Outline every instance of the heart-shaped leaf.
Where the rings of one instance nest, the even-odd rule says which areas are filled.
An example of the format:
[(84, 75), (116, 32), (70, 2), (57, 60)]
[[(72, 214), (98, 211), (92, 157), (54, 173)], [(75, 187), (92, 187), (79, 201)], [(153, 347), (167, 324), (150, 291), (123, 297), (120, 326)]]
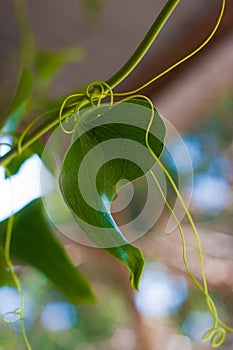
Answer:
[[(88, 282), (86, 280), (78, 271), (74, 266), (66, 254), (64, 249), (58, 240), (56, 239), (51, 226), (45, 216), (41, 199), (37, 199), (24, 208), (19, 212), (15, 216), (12, 235), (11, 248), (11, 253), (12, 257), (17, 259), (34, 267), (43, 272), (70, 301), (74, 303), (90, 303), (94, 301), (94, 297)], [(0, 240), (2, 246), (4, 245), (7, 223), (6, 221), (0, 223), (0, 227), (1, 231)]]
[(151, 109), (150, 103), (144, 101), (134, 100), (129, 102), (119, 103), (113, 106), (105, 105), (90, 108), (82, 113), (76, 127), (72, 144), (65, 157), (60, 178), (60, 187), (66, 202), (79, 225), (92, 242), (120, 260), (129, 268), (131, 275), (130, 279), (133, 287), (137, 290), (144, 263), (140, 250), (130, 245), (123, 235), (113, 218), (110, 209), (110, 205), (117, 193), (117, 184), (118, 190), (122, 187), (121, 180), (127, 180), (131, 182), (143, 176), (156, 164), (146, 145), (146, 134), (151, 117), (154, 112), (154, 120), (150, 128), (149, 144), (158, 158), (163, 150), (163, 143), (165, 132), (164, 124), (156, 111)]

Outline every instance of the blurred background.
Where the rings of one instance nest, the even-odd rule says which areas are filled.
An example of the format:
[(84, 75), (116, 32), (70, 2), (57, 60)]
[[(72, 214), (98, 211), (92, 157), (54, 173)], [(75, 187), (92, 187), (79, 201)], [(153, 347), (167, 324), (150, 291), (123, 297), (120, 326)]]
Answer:
[[(128, 282), (128, 272), (117, 262), (97, 249), (81, 246), (57, 233), (75, 264), (89, 277), (98, 298), (96, 306), (76, 306), (71, 304), (38, 272), (27, 267), (18, 267), (26, 299), (26, 326), (33, 349), (65, 350), (177, 350), (211, 349), (210, 344), (201, 342), (201, 336), (213, 325), (203, 297), (187, 276), (182, 259), (182, 250), (179, 234), (176, 230), (168, 235), (166, 230), (169, 214), (165, 208), (159, 220), (150, 232), (135, 243), (145, 253), (146, 265), (139, 292), (133, 292)], [(219, 310), (220, 318), (233, 327), (233, 217), (232, 213), (233, 205), (232, 187), (233, 181), (233, 1), (227, 1), (226, 11), (219, 30), (207, 47), (194, 57), (148, 87), (142, 92), (151, 98), (161, 115), (168, 119), (182, 137), (190, 155), (193, 169), (193, 185), (190, 209), (198, 228), (203, 249), (207, 277), (210, 292)], [(1, 0), (0, 13), (0, 51), (1, 55), (0, 76), (0, 121), (2, 125), (7, 114), (22, 63), (36, 66), (36, 87), (31, 103), (31, 111), (21, 126), (22, 130), (32, 118), (52, 104), (59, 104), (65, 96), (94, 80), (106, 80), (118, 70), (134, 51), (164, 4), (164, 0), (147, 0), (143, 3), (138, 0), (66, 0), (35, 1), (17, 0)], [(220, 0), (181, 1), (181, 2), (153, 46), (137, 69), (116, 90), (127, 91), (136, 88), (193, 50), (210, 34), (220, 11)], [(11, 326), (0, 323), (0, 349), (24, 349), (18, 325)], [(186, 166), (178, 141), (175, 137), (167, 140), (175, 162), (179, 166), (185, 185), (183, 189), (184, 196), (190, 192), (189, 176), (190, 168)], [(183, 225), (187, 241), (187, 254), (193, 273), (200, 278), (197, 250), (190, 227), (184, 218)], [(14, 309), (17, 304), (17, 292), (13, 287), (3, 286), (0, 290), (0, 314)], [(37, 171), (29, 177), (22, 176), (19, 188), (27, 186), (28, 197), (21, 200), (20, 207), (39, 195)], [(0, 220), (6, 219), (10, 209), (6, 207), (3, 177), (1, 173)], [(229, 334), (221, 349), (233, 349), (233, 335)], [(172, 173), (176, 173), (173, 163), (169, 161), (169, 156), (165, 151), (163, 161)], [(168, 185), (168, 198), (172, 202), (175, 196)]]

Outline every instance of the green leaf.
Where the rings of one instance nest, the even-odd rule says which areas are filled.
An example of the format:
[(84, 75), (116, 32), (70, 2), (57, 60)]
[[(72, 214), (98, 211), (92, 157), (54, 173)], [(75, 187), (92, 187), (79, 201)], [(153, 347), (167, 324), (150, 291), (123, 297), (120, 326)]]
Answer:
[(24, 112), (26, 104), (32, 90), (33, 84), (33, 75), (32, 71), (28, 68), (24, 68), (14, 97), (11, 106), (10, 110), (9, 115), (2, 129), (2, 131), (7, 132), (15, 132), (17, 127), (21, 120), (21, 118)]
[(37, 154), (40, 158), (42, 155), (44, 147), (43, 143), (38, 140), (32, 145), (26, 149), (20, 154), (15, 157), (12, 161), (8, 163), (7, 167), (7, 171), (5, 173), (5, 177), (7, 178), (17, 173), (24, 162), (35, 154)]
[(84, 56), (84, 52), (82, 48), (78, 47), (73, 47), (53, 52), (38, 52), (36, 59), (36, 65), (39, 78), (45, 80), (52, 80), (55, 74), (66, 64), (73, 62), (79, 62)]
[[(22, 151), (22, 153), (18, 155), (10, 161), (7, 165), (7, 170), (5, 173), (5, 177), (7, 178), (17, 173), (24, 162), (34, 155), (36, 155), (40, 158), (41, 158), (45, 147), (43, 143), (39, 140), (37, 140), (29, 147)], [(55, 167), (54, 160), (51, 158), (47, 159), (46, 158), (46, 163), (45, 165), (49, 171), (50, 171), (53, 175), (55, 171)], [(45, 159), (42, 160), (45, 162)]]
[[(60, 179), (60, 187), (66, 202), (78, 223), (90, 240), (124, 263), (130, 270), (130, 278), (132, 286), (137, 290), (144, 263), (143, 257), (139, 249), (132, 246), (125, 238), (111, 215), (110, 205), (122, 185), (120, 181), (126, 179), (131, 182), (143, 176), (156, 164), (146, 145), (146, 133), (152, 112), (149, 103), (135, 100), (130, 102), (117, 104), (112, 107), (106, 105), (90, 108), (81, 115), (75, 131), (73, 143), (66, 154), (63, 164)], [(164, 124), (155, 110), (155, 118), (150, 130), (149, 143), (155, 154), (159, 157), (163, 149), (163, 143), (165, 132)]]
[[(37, 199), (24, 208), (15, 215), (11, 245), (11, 253), (12, 257), (30, 265), (43, 272), (69, 300), (74, 303), (90, 303), (95, 300), (88, 282), (86, 280), (78, 271), (74, 266), (66, 254), (64, 249), (60, 243), (55, 237), (50, 224), (45, 216), (41, 199)], [(4, 238), (6, 231), (7, 221), (0, 223), (1, 233), (0, 240), (2, 245), (4, 245)]]

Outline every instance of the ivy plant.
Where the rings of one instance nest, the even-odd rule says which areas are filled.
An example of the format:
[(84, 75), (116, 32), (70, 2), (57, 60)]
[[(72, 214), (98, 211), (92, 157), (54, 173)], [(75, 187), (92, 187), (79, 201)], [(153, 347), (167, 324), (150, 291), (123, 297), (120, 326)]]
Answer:
[[(105, 82), (101, 81), (92, 82), (85, 88), (68, 96), (59, 107), (55, 105), (38, 116), (19, 135), (18, 128), (30, 106), (30, 96), (33, 86), (33, 67), (29, 65), (23, 68), (22, 72), (8, 116), (1, 128), (1, 135), (8, 136), (10, 141), (6, 143), (10, 150), (0, 158), (0, 165), (5, 168), (5, 176), (11, 178), (26, 160), (36, 153), (41, 159), (44, 148), (41, 137), (57, 128), (72, 136), (72, 140), (64, 156), (58, 182), (63, 198), (74, 219), (92, 243), (120, 261), (129, 269), (131, 286), (138, 290), (144, 263), (143, 253), (128, 240), (115, 222), (111, 212), (111, 204), (121, 187), (125, 186), (124, 180), (132, 182), (150, 173), (164, 201), (176, 221), (182, 240), (184, 263), (188, 274), (204, 296), (214, 323), (212, 328), (204, 335), (202, 339), (210, 339), (213, 346), (217, 347), (223, 343), (227, 330), (232, 332), (232, 329), (219, 320), (215, 305), (208, 292), (201, 247), (196, 227), (185, 203), (174, 181), (160, 159), (164, 147), (165, 125), (149, 98), (140, 94), (141, 90), (201, 50), (210, 40), (219, 26), (225, 7), (225, 0), (223, 0), (219, 18), (211, 34), (197, 49), (134, 91), (115, 93), (114, 89), (130, 74), (142, 59), (181, 0), (168, 0), (146, 35), (134, 53), (118, 72)], [(54, 234), (54, 230), (46, 215), (42, 199), (40, 198), (31, 202), (17, 213), (0, 223), (0, 251), (1, 267), (0, 272), (1, 284), (5, 284), (10, 275), (19, 292), (22, 307), (13, 311), (18, 317), (27, 349), (32, 349), (24, 327), (24, 298), (19, 279), (14, 269), (12, 261), (19, 261), (34, 267), (43, 272), (72, 303), (93, 303), (96, 298), (87, 279), (76, 269), (66, 254), (64, 248)], [(167, 201), (159, 182), (152, 170), (155, 164), (160, 167), (171, 184), (186, 214), (194, 233), (199, 254), (203, 281), (200, 282), (194, 277), (187, 263), (185, 237), (178, 219)], [(37, 53), (34, 66), (42, 80), (41, 86), (48, 83), (48, 76), (53, 76), (68, 54), (68, 60), (73, 60), (77, 55), (77, 49), (56, 54)], [(44, 164), (52, 174), (54, 168), (48, 161)], [(93, 171), (96, 175), (94, 183), (90, 178)], [(72, 120), (72, 130), (65, 129)], [(83, 173), (81, 180), (77, 175), (82, 169)], [(92, 204), (87, 201), (85, 191)], [(114, 101), (118, 96), (118, 102)], [(3, 320), (7, 321), (4, 315)]]

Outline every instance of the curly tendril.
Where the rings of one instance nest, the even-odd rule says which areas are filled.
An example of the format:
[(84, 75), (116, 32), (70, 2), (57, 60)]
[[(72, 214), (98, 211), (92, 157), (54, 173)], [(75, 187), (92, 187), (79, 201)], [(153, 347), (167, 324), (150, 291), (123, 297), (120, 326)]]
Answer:
[(209, 340), (210, 338), (210, 342), (213, 347), (216, 348), (220, 346), (224, 343), (226, 336), (226, 330), (222, 327), (213, 327), (205, 333), (202, 337), (202, 340), (205, 341)]
[[(73, 117), (75, 123), (79, 117), (81, 109), (89, 105), (99, 107), (105, 98), (109, 98), (109, 103), (112, 107), (114, 103), (114, 97), (120, 96), (124, 99), (116, 103), (121, 103), (125, 101), (129, 101), (136, 98), (144, 100), (148, 102), (151, 108), (151, 117), (146, 132), (146, 145), (149, 151), (166, 176), (183, 208), (187, 217), (196, 241), (202, 278), (202, 284), (198, 281), (191, 271), (187, 261), (187, 252), (185, 236), (180, 223), (173, 210), (169, 204), (163, 191), (153, 171), (149, 171), (168, 209), (176, 222), (181, 238), (183, 261), (186, 270), (191, 279), (203, 295), (204, 295), (208, 309), (213, 318), (213, 326), (203, 335), (202, 340), (210, 340), (212, 347), (219, 347), (224, 341), (226, 337), (226, 331), (233, 332), (233, 328), (229, 327), (219, 320), (218, 313), (214, 302), (209, 294), (203, 259), (203, 254), (199, 237), (197, 230), (191, 215), (174, 181), (168, 171), (150, 147), (148, 136), (155, 116), (153, 103), (149, 98), (138, 93), (143, 89), (151, 84), (199, 52), (212, 38), (216, 32), (222, 19), (224, 12), (226, 0), (222, 0), (221, 10), (216, 23), (211, 33), (208, 37), (199, 47), (183, 58), (147, 82), (143, 85), (132, 91), (118, 93), (114, 93), (110, 85), (106, 82), (97, 80), (87, 85), (83, 93), (78, 93), (72, 94), (65, 98), (61, 106), (55, 123), (51, 123), (52, 126), (59, 122), (62, 129), (66, 134), (72, 134), (74, 130), (67, 130), (64, 126), (63, 120), (68, 123), (69, 118)], [(32, 350), (25, 330), (24, 321), (25, 299), (22, 290), (20, 282), (15, 272), (10, 256), (10, 249), (14, 219), (14, 215), (9, 217), (7, 225), (5, 247), (5, 259), (20, 298), (20, 306), (12, 311), (2, 315), (2, 321), (6, 324), (10, 324), (19, 320), (22, 333), (26, 346), (27, 350)], [(29, 132), (44, 116), (48, 115), (51, 111), (42, 114), (37, 117), (27, 126), (18, 139), (16, 148), (19, 155), (28, 147), (29, 143), (25, 142), (25, 138)], [(10, 321), (6, 318), (10, 315), (18, 316), (16, 321)], [(49, 127), (43, 130), (44, 133), (49, 130)], [(5, 171), (10, 175), (9, 169)], [(12, 145), (8, 144), (6, 145), (12, 148)], [(42, 135), (38, 133), (38, 138)]]
[[(198, 281), (191, 271), (187, 261), (187, 254), (186, 241), (184, 233), (180, 223), (173, 210), (169, 204), (157, 179), (153, 171), (149, 171), (163, 199), (165, 204), (176, 222), (181, 238), (183, 262), (187, 273), (196, 286), (205, 297), (207, 306), (214, 322), (212, 328), (203, 335), (202, 340), (210, 340), (211, 345), (214, 347), (219, 347), (224, 341), (226, 337), (226, 331), (233, 332), (233, 328), (229, 327), (219, 320), (217, 309), (213, 300), (209, 294), (203, 258), (203, 254), (198, 232), (188, 208), (175, 183), (165, 166), (155, 154), (149, 144), (149, 133), (155, 116), (153, 103), (148, 97), (141, 94), (134, 94), (136, 95), (128, 96), (115, 104), (118, 104), (135, 99), (139, 99), (147, 101), (151, 108), (151, 117), (146, 132), (146, 145), (149, 151), (166, 176), (178, 198), (184, 210), (192, 229), (197, 247), (202, 279), (202, 284)], [(96, 92), (94, 98), (97, 102), (100, 98), (104, 98), (101, 93), (101, 97), (96, 95)], [(99, 86), (106, 86), (100, 84)]]
[[(20, 306), (14, 310), (6, 313), (1, 317), (3, 322), (6, 324), (11, 324), (15, 323), (19, 321), (20, 325), (21, 332), (26, 346), (27, 350), (32, 350), (26, 331), (24, 321), (25, 315), (24, 317), (25, 306), (26, 304), (24, 296), (20, 282), (18, 277), (15, 272), (10, 256), (10, 246), (12, 237), (12, 233), (14, 220), (14, 215), (11, 215), (8, 220), (6, 233), (5, 248), (5, 255), (6, 263), (8, 267), (12, 277), (14, 283), (18, 292), (20, 300)], [(7, 316), (9, 316), (10, 315), (18, 316), (17, 320), (11, 321), (7, 320)]]
[[(63, 102), (59, 111), (59, 122), (60, 126), (64, 133), (68, 134), (72, 134), (74, 132), (74, 128), (70, 130), (66, 129), (63, 124), (63, 119), (65, 119), (65, 122), (68, 123), (69, 118), (72, 117), (74, 118), (74, 122), (76, 122), (78, 117), (79, 117), (81, 109), (90, 103), (92, 104), (90, 105), (100, 107), (101, 103), (104, 98), (109, 97), (110, 101), (109, 102), (110, 106), (112, 106), (114, 102), (114, 94), (110, 86), (106, 82), (102, 81), (95, 81), (88, 84), (85, 89), (85, 93), (80, 93), (69, 95)], [(64, 109), (72, 105), (68, 105), (68, 101), (75, 98), (80, 98), (82, 96), (83, 100), (72, 103), (73, 109), (64, 115), (63, 113)]]
[[(1, 315), (2, 322), (6, 324), (11, 324), (15, 323), (19, 321), (22, 334), (27, 350), (32, 350), (27, 336), (25, 327), (24, 322), (25, 300), (21, 285), (18, 277), (15, 272), (13, 264), (11, 260), (10, 253), (10, 248), (12, 239), (12, 235), (14, 220), (14, 214), (8, 218), (6, 233), (5, 243), (4, 250), (6, 263), (8, 267), (13, 281), (17, 289), (20, 301), (20, 306), (14, 310)], [(9, 321), (6, 317), (10, 315), (19, 316), (15, 321)], [(12, 144), (3, 142), (0, 142), (0, 145), (6, 145), (12, 148)], [(8, 168), (5, 166), (5, 170), (10, 179), (11, 174)]]
[[(208, 309), (213, 318), (213, 325), (202, 337), (202, 341), (210, 340), (211, 345), (216, 348), (224, 343), (226, 336), (226, 331), (233, 332), (233, 328), (228, 326), (219, 320), (218, 313), (215, 304), (209, 293), (203, 258), (203, 254), (198, 232), (187, 206), (174, 181), (166, 168), (155, 154), (149, 144), (149, 134), (154, 118), (154, 107), (152, 101), (146, 96), (137, 93), (193, 56), (198, 52), (211, 40), (218, 28), (223, 17), (225, 6), (225, 0), (222, 0), (222, 4), (220, 13), (216, 23), (211, 33), (208, 37), (199, 47), (179, 61), (153, 78), (148, 82), (136, 89), (132, 91), (120, 93), (113, 93), (112, 89), (107, 83), (99, 81), (95, 81), (87, 85), (85, 92), (82, 96), (87, 98), (93, 107), (97, 100), (97, 106), (100, 106), (101, 102), (105, 97), (109, 96), (111, 105), (113, 104), (115, 96), (121, 96), (124, 98), (117, 104), (137, 98), (138, 99), (146, 100), (149, 104), (151, 108), (151, 116), (146, 133), (146, 144), (149, 151), (164, 173), (172, 187), (185, 212), (193, 232), (197, 247), (202, 279), (202, 284), (198, 281), (191, 271), (187, 261), (187, 252), (185, 236), (180, 223), (173, 210), (169, 204), (157, 179), (153, 171), (149, 171), (168, 209), (176, 222), (181, 238), (183, 262), (187, 273), (196, 286), (205, 297)], [(75, 95), (71, 95), (64, 100), (60, 111), (59, 118), (61, 119), (63, 109), (69, 99), (75, 97)], [(79, 111), (80, 107), (77, 102), (76, 110)]]
[(198, 281), (191, 271), (188, 264), (187, 259), (187, 253), (185, 237), (180, 223), (173, 210), (169, 204), (157, 179), (155, 175), (151, 169), (150, 173), (163, 199), (166, 206), (170, 212), (174, 219), (177, 225), (180, 234), (182, 246), (183, 256), (183, 261), (186, 271), (194, 283), (203, 295), (205, 296), (208, 309), (213, 318), (214, 323), (211, 329), (209, 330), (203, 335), (202, 340), (210, 340), (211, 345), (214, 347), (219, 347), (225, 341), (226, 335), (226, 330), (233, 333), (233, 329), (225, 324), (221, 321), (219, 319), (215, 303), (209, 294), (205, 270), (203, 258), (203, 254), (198, 232), (188, 208), (183, 199), (174, 181), (166, 168), (159, 159), (154, 152), (150, 146), (148, 138), (151, 126), (153, 122), (154, 116), (152, 112), (150, 122), (149, 122), (146, 134), (146, 144), (149, 151), (154, 158), (161, 169), (166, 176), (178, 198), (184, 210), (190, 224), (196, 241), (203, 285)]
[[(80, 93), (69, 95), (63, 102), (59, 112), (59, 122), (64, 132), (68, 134), (73, 132), (73, 130), (70, 131), (65, 129), (62, 124), (62, 120), (64, 119), (63, 112), (65, 106), (69, 100), (78, 97), (85, 97), (91, 102), (92, 106), (96, 100), (98, 101), (97, 105), (100, 106), (102, 99), (108, 96), (110, 97), (110, 105), (112, 105), (115, 97), (134, 95), (153, 83), (157, 80), (171, 71), (195, 55), (200, 51), (208, 44), (215, 34), (219, 27), (223, 17), (226, 5), (226, 0), (222, 0), (220, 12), (215, 25), (210, 34), (196, 49), (184, 57), (180, 60), (157, 75), (147, 82), (136, 89), (127, 92), (117, 93), (113, 93), (111, 86), (107, 82), (101, 81), (94, 81), (88, 84), (85, 90), (85, 93)], [(64, 115), (67, 122), (69, 118), (74, 112), (75, 118), (82, 106), (87, 104), (86, 101), (79, 107), (80, 102), (77, 102), (73, 112), (72, 111)]]
[(110, 105), (113, 105), (114, 96), (113, 92), (111, 88), (106, 82), (102, 81), (94, 81), (87, 85), (85, 92), (86, 97), (89, 99), (93, 106), (95, 100), (96, 102), (97, 100), (97, 106), (100, 106), (102, 100), (106, 97), (110, 97)]

